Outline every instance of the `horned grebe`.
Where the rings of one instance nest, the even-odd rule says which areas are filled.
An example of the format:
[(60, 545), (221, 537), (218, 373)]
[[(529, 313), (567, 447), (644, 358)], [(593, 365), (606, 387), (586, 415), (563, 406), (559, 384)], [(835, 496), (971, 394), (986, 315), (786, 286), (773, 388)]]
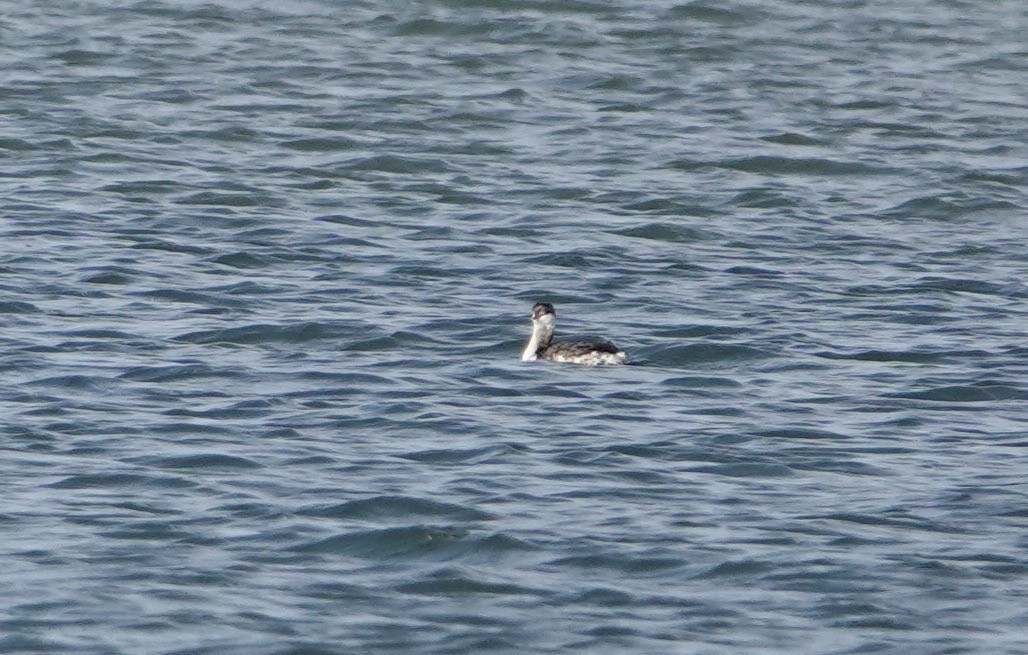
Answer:
[(548, 360), (558, 362), (588, 365), (612, 365), (625, 364), (626, 354), (612, 343), (608, 341), (572, 341), (551, 343), (555, 327), (555, 311), (550, 303), (538, 303), (533, 306), (532, 323), (532, 332), (521, 357), (522, 361)]

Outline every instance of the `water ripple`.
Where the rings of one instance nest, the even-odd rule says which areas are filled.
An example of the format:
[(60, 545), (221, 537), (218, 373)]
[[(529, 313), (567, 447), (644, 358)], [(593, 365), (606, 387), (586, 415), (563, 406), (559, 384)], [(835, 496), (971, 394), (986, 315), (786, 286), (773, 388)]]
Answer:
[[(1024, 216), (1023, 3), (876, 5), (594, 2), (590, 0), (246, 3), (23, 3), (5, 8), (0, 116), (0, 467), (5, 493), (0, 515), (0, 652), (218, 654), (584, 652), (1028, 653), (1023, 631), (1026, 380)], [(632, 365), (599, 369), (520, 362), (533, 302), (558, 305), (558, 337), (601, 336), (627, 350)]]

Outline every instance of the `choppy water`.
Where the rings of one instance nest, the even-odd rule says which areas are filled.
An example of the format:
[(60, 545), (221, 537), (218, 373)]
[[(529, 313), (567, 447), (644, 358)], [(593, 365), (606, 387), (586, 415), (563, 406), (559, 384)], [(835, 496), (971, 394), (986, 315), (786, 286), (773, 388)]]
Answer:
[[(0, 28), (0, 208), (0, 651), (7, 653), (327, 654), (332, 653), (1026, 653), (1028, 614), (1026, 211), (1025, 6), (1020, 2), (598, 2), (575, 0), (448, 2), (28, 2), (7, 4)], [(627, 350), (636, 364), (611, 370), (521, 363), (517, 358), (533, 301), (556, 303), (562, 332), (607, 336)]]

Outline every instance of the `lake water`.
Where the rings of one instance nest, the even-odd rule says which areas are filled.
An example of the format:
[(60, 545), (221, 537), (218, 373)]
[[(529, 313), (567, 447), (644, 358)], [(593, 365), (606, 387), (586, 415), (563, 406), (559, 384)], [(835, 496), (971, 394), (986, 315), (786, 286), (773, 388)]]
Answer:
[[(1027, 9), (1023, 2), (647, 2), (572, 0), (381, 2), (26, 1), (5, 7), (0, 40), (0, 653), (288, 655), (451, 653), (1011, 654), (1028, 652), (1028, 224)], [(629, 353), (632, 366), (593, 368), (518, 361), (535, 301), (556, 304), (560, 334), (608, 337)]]

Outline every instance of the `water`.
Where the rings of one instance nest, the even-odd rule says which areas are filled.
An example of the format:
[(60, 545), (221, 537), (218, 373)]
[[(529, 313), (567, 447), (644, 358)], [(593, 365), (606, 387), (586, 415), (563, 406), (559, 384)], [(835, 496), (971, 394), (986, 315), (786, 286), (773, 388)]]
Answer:
[[(8, 6), (0, 30), (0, 477), (0, 651), (6, 653), (165, 654), (494, 653), (1028, 653), (1026, 289), (1025, 5), (1019, 2), (764, 3), (531, 1), (499, 2), (28, 2)], [(561, 333), (606, 336), (628, 351), (635, 365), (606, 370), (518, 362), (532, 303), (554, 302)]]

